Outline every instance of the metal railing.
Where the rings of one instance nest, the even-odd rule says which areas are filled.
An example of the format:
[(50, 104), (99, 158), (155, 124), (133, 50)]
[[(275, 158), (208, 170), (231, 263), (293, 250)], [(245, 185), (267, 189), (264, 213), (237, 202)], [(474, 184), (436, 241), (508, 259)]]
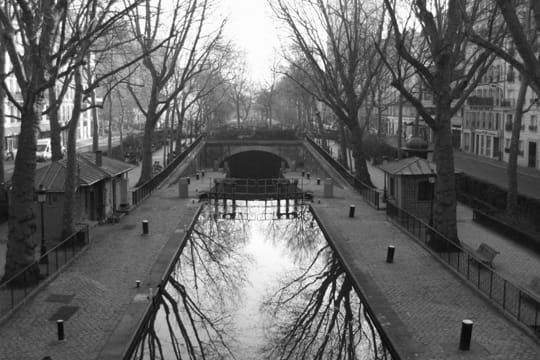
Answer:
[(506, 279), (489, 266), (483, 263), (473, 252), (450, 240), (418, 218), (388, 202), (386, 215), (400, 225), (412, 236), (432, 250), (438, 257), (506, 312), (530, 329), (540, 338), (540, 301), (539, 297)]
[(355, 177), (352, 173), (336, 160), (318, 144), (313, 139), (306, 137), (308, 141), (342, 177), (361, 194), (362, 197), (369, 205), (378, 210), (383, 209), (381, 199), (381, 191), (374, 187), (364, 183)]
[(158, 173), (156, 174), (149, 180), (132, 191), (132, 206), (136, 206), (156, 189), (188, 155), (202, 140), (203, 136), (199, 136), (196, 140), (191, 143), (185, 150), (174, 158)]
[(58, 271), (67, 264), (89, 243), (89, 226), (86, 224), (77, 224), (78, 230), (48, 251), (32, 263), (10, 278), (0, 284), (0, 319), (26, 300), (26, 299), (39, 284), (51, 275)]
[(208, 193), (209, 200), (222, 198), (233, 199), (256, 198), (290, 199), (291, 198), (298, 199), (305, 196), (304, 192), (299, 187), (299, 179), (280, 179), (276, 178), (260, 179), (230, 178), (214, 179), (214, 185)]

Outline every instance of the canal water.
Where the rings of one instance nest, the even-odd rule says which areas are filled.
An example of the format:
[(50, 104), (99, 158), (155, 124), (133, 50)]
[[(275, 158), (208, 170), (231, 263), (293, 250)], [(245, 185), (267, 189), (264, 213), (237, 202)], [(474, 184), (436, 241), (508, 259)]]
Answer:
[(166, 286), (155, 297), (155, 307), (138, 340), (132, 359), (367, 359), (390, 359), (347, 274), (323, 235), (308, 206), (291, 204), (288, 208), (278, 207), (276, 201), (236, 201), (234, 208), (230, 202), (225, 206), (205, 205), (176, 263)]

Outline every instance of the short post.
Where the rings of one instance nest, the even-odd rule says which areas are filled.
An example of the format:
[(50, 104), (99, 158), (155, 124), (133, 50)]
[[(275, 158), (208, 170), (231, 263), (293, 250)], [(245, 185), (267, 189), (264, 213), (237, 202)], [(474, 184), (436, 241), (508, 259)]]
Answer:
[(186, 177), (187, 183), (189, 186), (190, 182), (190, 177)]
[(321, 183), (321, 182), (320, 178), (317, 178), (317, 185), (320, 185)]
[(310, 180), (310, 174), (311, 176), (310, 172), (307, 172), (306, 175), (307, 180)]
[(465, 351), (470, 349), (471, 340), (472, 334), (472, 330), (473, 324), (472, 320), (471, 320), (466, 319), (462, 321), (459, 349)]
[(64, 321), (59, 319), (58, 321), (57, 319), (57, 332), (58, 340), (61, 341), (65, 340), (64, 329)]
[(351, 203), (349, 210), (349, 216), (350, 218), (354, 218), (355, 214), (355, 205), (352, 205)]
[(203, 169), (201, 172), (201, 177), (204, 177), (205, 176), (205, 172)]
[(140, 288), (140, 285), (141, 281), (140, 280), (136, 280), (136, 288)]
[(196, 174), (196, 180), (199, 180), (200, 176), (198, 171)]
[(393, 263), (395, 250), (395, 246), (391, 245), (387, 247), (387, 255), (386, 262), (389, 263)]
[(149, 232), (149, 221), (147, 220), (143, 220), (142, 223), (142, 230), (144, 235), (148, 234)]
[(305, 175), (305, 171), (302, 171), (301, 174), (303, 178)]

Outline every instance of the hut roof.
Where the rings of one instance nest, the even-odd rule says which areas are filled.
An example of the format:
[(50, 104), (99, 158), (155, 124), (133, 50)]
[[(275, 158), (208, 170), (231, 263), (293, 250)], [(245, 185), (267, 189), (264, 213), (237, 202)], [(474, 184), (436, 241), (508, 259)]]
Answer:
[(407, 176), (418, 175), (425, 175), (436, 174), (436, 167), (435, 163), (419, 157), (410, 157), (408, 158), (400, 159), (400, 160), (387, 163), (379, 166), (380, 169), (390, 174), (395, 175)]

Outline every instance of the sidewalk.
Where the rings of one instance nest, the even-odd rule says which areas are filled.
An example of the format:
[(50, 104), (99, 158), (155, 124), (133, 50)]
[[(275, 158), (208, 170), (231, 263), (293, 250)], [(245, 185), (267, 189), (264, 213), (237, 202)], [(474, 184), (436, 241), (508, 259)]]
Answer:
[[(174, 179), (179, 176), (177, 170), (169, 182), (153, 193), (144, 203), (121, 220), (119, 224), (100, 225), (92, 230), (90, 246), (76, 261), (56, 277), (0, 327), (0, 360), (40, 360), (46, 355), (55, 360), (84, 360), (96, 359), (102, 348), (124, 314), (126, 308), (132, 302), (138, 291), (145, 291), (157, 285), (145, 280), (168, 241), (181, 240), (180, 233), (191, 220), (199, 204), (188, 199), (180, 199)], [(74, 314), (65, 321), (66, 341), (56, 341), (56, 322), (50, 320), (56, 312), (67, 308), (74, 309)], [(204, 189), (209, 183), (210, 174), (198, 182), (194, 178), (189, 197), (196, 198), (195, 189)], [(149, 220), (149, 235), (141, 235), (141, 220)], [(135, 280), (142, 280), (141, 289), (135, 289)]]
[[(540, 255), (521, 245), (495, 232), (488, 228), (473, 221), (473, 214), (471, 208), (462, 204), (458, 203), (457, 212), (458, 234), (460, 241), (472, 248), (476, 249), (482, 242), (487, 244), (500, 252), (493, 262), (493, 266), (496, 271), (507, 279), (525, 288), (534, 291), (530, 286), (534, 279), (540, 278)], [(381, 190), (384, 189), (384, 172), (377, 167), (368, 164), (368, 168), (374, 185)]]
[[(350, 188), (334, 187), (334, 198), (323, 198), (323, 185), (316, 185), (316, 181), (303, 181), (304, 190), (313, 191), (315, 199), (313, 206), (359, 284), (370, 305), (404, 359), (436, 359), (457, 360), (510, 359), (515, 360), (540, 358), (540, 342), (529, 337), (497, 308), (492, 305), (417, 243), (388, 221), (384, 212), (375, 210), (365, 203), (357, 193)], [(470, 351), (458, 351), (461, 322), (464, 318), (474, 321), (473, 339)], [(391, 265), (385, 262), (388, 245), (396, 246), (395, 262)], [(348, 212), (350, 204), (355, 204), (355, 218), (348, 218)], [(301, 178), (300, 172), (289, 172), (286, 177)]]

